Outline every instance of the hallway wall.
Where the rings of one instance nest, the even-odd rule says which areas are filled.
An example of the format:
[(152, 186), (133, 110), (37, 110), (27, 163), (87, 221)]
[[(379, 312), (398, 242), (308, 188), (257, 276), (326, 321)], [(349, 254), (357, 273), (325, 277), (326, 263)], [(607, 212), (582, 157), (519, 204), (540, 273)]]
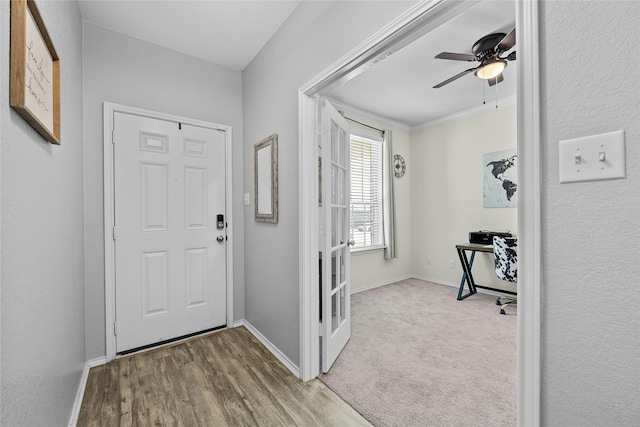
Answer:
[(83, 242), (83, 178), (82, 21), (76, 1), (36, 2), (59, 57), (61, 65), (61, 146), (51, 145), (9, 106), (9, 65), (10, 1), (0, 1), (0, 90), (2, 102), (0, 106), (0, 144), (2, 155), (0, 161), (1, 227), (0, 250), (1, 262), (1, 328), (0, 355), (1, 409), (0, 424), (4, 426), (59, 426), (68, 425), (85, 361), (84, 269)]
[(242, 190), (243, 169), (242, 152), (242, 80), (239, 72), (85, 22), (84, 27), (84, 101), (85, 114), (84, 133), (85, 234), (86, 326), (87, 360), (105, 356), (104, 256), (103, 173), (103, 102), (110, 102), (232, 126), (233, 152), (233, 201), (234, 217), (230, 223), (234, 234), (234, 320), (244, 319), (244, 248)]
[[(637, 285), (640, 268), (637, 258), (640, 245), (640, 81), (638, 77), (640, 56), (633, 54), (640, 40), (640, 3), (633, 1), (614, 2), (600, 1), (545, 1), (541, 3), (540, 29), (541, 57), (542, 226), (543, 297), (542, 304), (542, 426), (569, 426), (640, 425), (640, 369), (640, 289)], [(558, 140), (625, 129), (626, 139), (626, 179), (559, 184)], [(600, 56), (594, 61), (594, 52)]]
[(252, 204), (245, 209), (245, 244), (246, 278), (246, 319), (290, 359), (293, 364), (299, 365), (299, 217), (298, 142), (298, 88), (409, 8), (414, 2), (393, 2), (364, 1), (360, 2), (302, 2), (246, 69), (243, 73), (244, 132), (245, 140), (244, 171), (245, 192), (253, 193), (253, 144), (274, 133), (279, 134), (279, 224), (255, 223)]

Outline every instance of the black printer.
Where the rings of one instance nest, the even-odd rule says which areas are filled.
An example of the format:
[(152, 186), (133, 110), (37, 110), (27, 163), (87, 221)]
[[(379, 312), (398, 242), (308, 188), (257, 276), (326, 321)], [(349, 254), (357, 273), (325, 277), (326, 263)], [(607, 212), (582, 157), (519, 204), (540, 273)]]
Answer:
[(478, 231), (469, 232), (469, 242), (472, 243), (478, 244), (493, 245), (493, 236), (504, 237), (512, 237), (511, 233), (507, 231), (503, 232), (499, 232), (483, 230)]

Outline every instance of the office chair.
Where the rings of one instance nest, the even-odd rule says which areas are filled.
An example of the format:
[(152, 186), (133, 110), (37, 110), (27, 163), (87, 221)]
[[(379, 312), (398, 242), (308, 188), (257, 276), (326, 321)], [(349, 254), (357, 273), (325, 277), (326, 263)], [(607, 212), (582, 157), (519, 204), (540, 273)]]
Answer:
[[(517, 283), (517, 238), (508, 238), (494, 236), (493, 241), (494, 259), (496, 276), (502, 280), (514, 283)], [(517, 298), (507, 297), (499, 297), (496, 301), (496, 305), (501, 305), (500, 314), (505, 314), (505, 308), (511, 304), (517, 304)]]

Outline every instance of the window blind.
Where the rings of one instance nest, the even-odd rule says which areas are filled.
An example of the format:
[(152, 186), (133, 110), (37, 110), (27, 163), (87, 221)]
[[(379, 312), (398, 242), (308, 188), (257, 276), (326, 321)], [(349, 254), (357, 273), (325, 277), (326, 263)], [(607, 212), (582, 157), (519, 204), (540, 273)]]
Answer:
[(351, 217), (350, 231), (351, 239), (355, 241), (354, 249), (374, 248), (383, 246), (382, 173), (382, 142), (375, 141), (360, 137), (352, 136), (350, 142), (350, 161), (351, 171), (350, 175), (351, 181), (350, 211)]

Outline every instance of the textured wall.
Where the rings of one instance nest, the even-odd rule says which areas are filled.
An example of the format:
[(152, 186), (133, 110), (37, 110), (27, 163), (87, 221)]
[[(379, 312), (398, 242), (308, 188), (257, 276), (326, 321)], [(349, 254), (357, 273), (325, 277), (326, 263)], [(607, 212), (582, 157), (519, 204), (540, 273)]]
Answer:
[(299, 236), (298, 121), (298, 88), (410, 7), (414, 2), (302, 2), (285, 23), (243, 73), (245, 192), (253, 193), (253, 144), (273, 133), (279, 133), (279, 223), (275, 225), (254, 222), (253, 203), (245, 209), (245, 231), (246, 295), (245, 318), (276, 346), (296, 365), (299, 361)]
[[(489, 230), (517, 232), (517, 208), (483, 208), (483, 153), (516, 148), (516, 109), (513, 103), (496, 108), (492, 106), (474, 114), (413, 132), (411, 143), (411, 158), (414, 165), (412, 206), (414, 226), (413, 274), (440, 282), (459, 285), (462, 269), (455, 248), (456, 244), (468, 241), (468, 232), (476, 230)], [(474, 279), (479, 283), (493, 287), (513, 290), (513, 286), (496, 278), (492, 257), (485, 254), (476, 254), (473, 267)], [(452, 258), (455, 264), (455, 270), (448, 266)], [(431, 265), (427, 264), (427, 257), (431, 258)]]
[(87, 335), (87, 359), (105, 356), (104, 270), (103, 161), (103, 101), (111, 102), (232, 126), (233, 138), (233, 201), (234, 217), (231, 223), (234, 235), (234, 316), (235, 320), (244, 318), (244, 250), (242, 190), (243, 169), (242, 154), (242, 88), (241, 73), (189, 56), (87, 23), (84, 23), (84, 52), (85, 164), (85, 260)]
[(2, 411), (0, 422), (3, 426), (59, 426), (68, 424), (85, 360), (83, 257), (83, 222), (82, 55), (82, 27), (80, 14), (76, 2), (36, 2), (61, 61), (61, 146), (52, 146), (46, 141), (9, 107), (9, 1), (1, 1), (0, 6), (0, 61), (2, 96), (0, 112), (2, 156), (1, 160), (2, 228), (1, 243), (2, 275), (1, 318), (2, 327), (0, 368)]
[[(638, 286), (640, 237), (639, 217), (640, 207), (640, 57), (635, 53), (640, 42), (640, 2), (546, 1), (541, 6), (542, 135), (543, 223), (542, 248), (544, 266), (542, 336), (543, 353), (542, 380), (542, 424), (549, 426), (640, 426), (640, 291)], [(565, 184), (558, 182), (558, 140), (612, 131), (626, 130), (626, 179)]]

